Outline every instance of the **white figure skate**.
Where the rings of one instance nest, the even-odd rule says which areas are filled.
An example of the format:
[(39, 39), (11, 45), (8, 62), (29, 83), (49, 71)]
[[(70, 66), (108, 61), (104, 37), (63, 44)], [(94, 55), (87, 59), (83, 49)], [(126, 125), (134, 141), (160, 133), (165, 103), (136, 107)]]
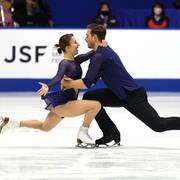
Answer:
[(0, 117), (0, 132), (1, 134), (4, 133), (4, 132), (9, 130), (12, 129), (20, 127), (20, 123), (16, 121), (12, 121), (7, 117)]
[(86, 127), (81, 126), (78, 133), (77, 138), (77, 147), (86, 148), (94, 148), (95, 146), (95, 141), (89, 136), (88, 132), (88, 128)]

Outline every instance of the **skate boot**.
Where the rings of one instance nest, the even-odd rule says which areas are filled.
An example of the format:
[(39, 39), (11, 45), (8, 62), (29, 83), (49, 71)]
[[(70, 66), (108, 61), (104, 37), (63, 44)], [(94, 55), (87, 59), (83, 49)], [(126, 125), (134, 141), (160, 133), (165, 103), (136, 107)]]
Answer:
[(86, 148), (94, 148), (95, 146), (95, 141), (89, 136), (88, 132), (88, 128), (83, 126), (81, 126), (78, 133), (77, 138), (77, 147)]
[(9, 130), (12, 129), (20, 127), (20, 123), (16, 121), (12, 121), (8, 119), (10, 118), (6, 117), (2, 118), (4, 117), (0, 117), (0, 133), (4, 133), (4, 132)]
[(96, 145), (94, 146), (98, 147), (105, 146), (105, 147), (120, 146), (121, 136), (119, 131), (115, 131), (117, 132), (109, 133), (108, 133), (101, 138), (96, 140)]

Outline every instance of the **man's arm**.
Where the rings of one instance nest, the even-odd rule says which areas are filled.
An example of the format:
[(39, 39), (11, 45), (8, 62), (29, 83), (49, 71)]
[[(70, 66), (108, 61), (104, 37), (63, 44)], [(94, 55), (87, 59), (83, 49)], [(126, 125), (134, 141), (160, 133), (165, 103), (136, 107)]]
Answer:
[(96, 53), (91, 59), (88, 69), (88, 70), (85, 76), (82, 80), (86, 87), (88, 88), (90, 87), (97, 82), (100, 77), (103, 66), (103, 63), (105, 58), (102, 54), (98, 53)]
[(99, 78), (100, 77), (100, 73), (102, 66), (104, 58), (101, 54), (95, 54), (92, 58), (89, 65), (88, 70), (85, 77), (82, 79), (75, 80), (63, 79), (61, 82), (64, 87), (68, 89), (70, 88), (81, 89), (85, 89), (89, 88), (92, 84), (96, 83), (96, 82)]

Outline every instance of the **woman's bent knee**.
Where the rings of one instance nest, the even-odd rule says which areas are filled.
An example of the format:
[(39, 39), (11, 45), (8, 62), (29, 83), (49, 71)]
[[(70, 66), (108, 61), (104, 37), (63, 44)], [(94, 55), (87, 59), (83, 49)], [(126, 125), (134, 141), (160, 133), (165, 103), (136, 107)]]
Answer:
[(49, 132), (52, 128), (53, 127), (43, 126), (42, 127), (42, 131), (47, 132)]
[(101, 103), (97, 101), (95, 101), (95, 107), (99, 112), (101, 108)]

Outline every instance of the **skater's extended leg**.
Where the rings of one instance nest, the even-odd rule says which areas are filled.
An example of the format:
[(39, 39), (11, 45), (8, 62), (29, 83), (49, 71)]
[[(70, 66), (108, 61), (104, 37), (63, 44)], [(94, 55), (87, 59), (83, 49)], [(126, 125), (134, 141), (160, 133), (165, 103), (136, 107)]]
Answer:
[(12, 120), (9, 118), (1, 118), (0, 132), (3, 133), (8, 130), (15, 128), (25, 127), (29, 128), (38, 129), (44, 131), (48, 131), (50, 130), (58, 124), (61, 119), (60, 116), (59, 116), (53, 112), (49, 112), (49, 114), (47, 116), (45, 121), (44, 122), (39, 120), (26, 120), (20, 121)]
[(20, 122), (20, 127), (25, 127), (29, 128), (38, 129), (44, 131), (49, 131), (53, 128), (61, 121), (61, 117), (55, 113), (51, 111), (52, 112), (49, 112), (45, 120), (46, 121), (32, 120), (25, 120)]
[(101, 108), (101, 104), (100, 103), (96, 101), (82, 100), (78, 100), (76, 101), (71, 101), (63, 105), (56, 106), (48, 115), (45, 121), (44, 122), (37, 120), (25, 120), (20, 122), (20, 126), (17, 121), (12, 121), (8, 119), (10, 118), (1, 118), (0, 130), (3, 132), (14, 127), (24, 127), (38, 129), (44, 131), (49, 131), (59, 123), (61, 119), (61, 117), (72, 117), (77, 116), (83, 114), (85, 114), (84, 120), (81, 128), (79, 129), (78, 138), (81, 141), (88, 144), (94, 144), (94, 142), (91, 138), (88, 133), (88, 129), (92, 121)]
[(180, 117), (171, 117), (163, 118), (165, 117), (160, 117), (156, 111), (149, 103), (147, 99), (147, 95), (144, 89), (141, 89), (136, 92), (136, 96), (135, 94), (133, 94), (129, 96), (130, 98), (126, 100), (125, 108), (133, 114), (143, 122), (149, 127), (153, 130), (157, 132), (161, 132), (169, 130), (180, 130)]

